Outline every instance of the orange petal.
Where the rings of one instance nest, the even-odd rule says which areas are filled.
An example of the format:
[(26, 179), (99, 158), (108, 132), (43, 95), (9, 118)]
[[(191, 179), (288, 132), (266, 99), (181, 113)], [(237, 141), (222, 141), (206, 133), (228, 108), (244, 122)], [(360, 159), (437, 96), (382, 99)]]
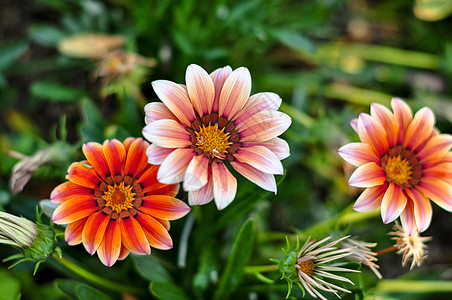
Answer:
[(401, 189), (395, 184), (391, 182), (388, 187), (383, 197), (381, 205), (381, 214), (383, 222), (386, 224), (393, 221), (400, 216), (400, 215), (405, 208), (406, 207), (407, 199)]
[(230, 172), (223, 163), (218, 163), (214, 162), (212, 165), (212, 172), (215, 203), (218, 209), (221, 210), (228, 206), (234, 199), (236, 194), (237, 188), (237, 180)]
[(429, 138), (432, 132), (435, 123), (435, 119), (432, 111), (428, 108), (424, 107), (417, 112), (414, 117), (412, 121), (408, 127), (406, 131), (405, 138), (403, 145), (409, 149), (414, 150), (425, 141)]
[(148, 158), (148, 162), (149, 164), (158, 165), (162, 164), (163, 160), (175, 149), (169, 148), (165, 148), (155, 145), (157, 144), (152, 144), (146, 149), (146, 154)]
[(438, 205), (444, 209), (448, 211), (452, 211), (452, 186), (444, 181), (439, 179), (422, 178), (416, 188), (424, 196), (429, 198)]
[(408, 196), (413, 201), (414, 209), (414, 215), (417, 228), (419, 232), (423, 232), (429, 227), (432, 217), (432, 208), (429, 199), (425, 197), (415, 189), (406, 189), (405, 192)]
[(145, 138), (152, 143), (164, 148), (178, 148), (187, 146), (191, 145), (190, 134), (186, 130), (184, 126), (179, 123), (173, 120), (159, 120), (149, 124), (145, 126), (142, 133)]
[(57, 224), (66, 224), (74, 222), (90, 215), (99, 209), (96, 201), (94, 196), (79, 196), (81, 197), (74, 198), (69, 201), (66, 201), (57, 207), (53, 214), (52, 221)]
[(206, 114), (211, 112), (215, 95), (215, 91), (213, 82), (210, 76), (204, 69), (197, 65), (191, 63), (188, 67), (186, 71), (186, 80), (187, 90), (190, 97), (191, 102), (193, 106), (201, 117)]
[(206, 156), (202, 155), (198, 155), (193, 157), (193, 158), (188, 165), (185, 173), (184, 178), (183, 187), (185, 191), (190, 191), (197, 190), (204, 186), (207, 183), (208, 177), (209, 160)]
[(414, 207), (413, 201), (410, 200), (412, 199), (407, 199), (406, 207), (403, 211), (400, 216), (401, 223), (404, 230), (410, 236), (417, 232), (417, 226), (415, 222)]
[(240, 123), (254, 115), (262, 111), (269, 110), (277, 111), (280, 106), (283, 100), (277, 94), (268, 92), (262, 92), (251, 96), (246, 103), (242, 110), (237, 113), (233, 118), (232, 121)]
[(82, 242), (82, 235), (83, 229), (88, 218), (85, 218), (78, 220), (69, 224), (66, 228), (65, 233), (65, 239), (68, 244), (72, 246), (72, 245), (76, 245)]
[(50, 196), (50, 200), (55, 203), (61, 203), (69, 199), (80, 196), (84, 196), (93, 195), (93, 190), (72, 182), (70, 180), (59, 185), (53, 189)]
[(147, 194), (162, 195), (167, 195), (174, 196), (178, 194), (179, 188), (179, 184), (175, 184), (169, 185), (161, 183), (157, 180), (157, 172), (159, 168), (158, 166), (149, 165), (148, 167), (138, 180), (138, 182), (141, 186), (143, 190), (142, 192)]
[(422, 177), (428, 179), (441, 179), (449, 183), (450, 185), (452, 182), (452, 163), (449, 162), (445, 163), (438, 164), (434, 166), (423, 170), (422, 173)]
[(196, 154), (192, 149), (184, 149), (180, 148), (173, 151), (163, 162), (160, 167), (158, 171), (157, 178), (162, 183), (169, 184), (173, 184), (183, 181), (185, 173), (189, 164), (192, 159)]
[(243, 176), (260, 187), (266, 190), (276, 193), (277, 189), (275, 178), (272, 174), (265, 173), (259, 170), (248, 164), (236, 161), (229, 162), (233, 168)]
[(116, 222), (116, 220), (110, 220), (107, 227), (105, 231), (104, 237), (100, 245), (97, 250), (99, 258), (103, 264), (109, 267), (113, 265), (118, 259), (121, 251), (121, 231), (119, 222)]
[(92, 255), (95, 253), (101, 242), (104, 236), (104, 234), (110, 219), (110, 215), (107, 215), (101, 211), (100, 211), (91, 215), (88, 219), (84, 227), (82, 235), (83, 244), (88, 253)]
[(218, 112), (219, 108), (219, 100), (221, 91), (226, 80), (230, 75), (232, 71), (231, 67), (227, 66), (226, 67), (220, 68), (211, 73), (210, 76), (213, 82), (215, 90), (215, 96), (213, 105), (212, 110), (214, 112)]
[(129, 217), (122, 220), (121, 226), (121, 236), (122, 242), (127, 249), (132, 252), (138, 254), (150, 254), (151, 250), (148, 242), (139, 222), (133, 217)]
[(388, 187), (387, 182), (384, 185), (366, 188), (363, 192), (358, 198), (353, 206), (353, 209), (360, 212), (366, 212), (374, 210), (380, 207), (382, 199)]
[(143, 202), (139, 209), (141, 211), (156, 218), (168, 220), (175, 220), (180, 218), (186, 215), (190, 210), (187, 204), (173, 197), (161, 195), (150, 195), (142, 198)]
[(129, 149), (127, 152), (127, 156), (124, 169), (125, 175), (129, 175), (133, 177), (133, 178), (137, 178), (145, 169), (148, 165), (146, 153), (146, 148), (150, 145), (142, 139), (138, 138), (131, 144)]
[(266, 110), (268, 111), (263, 111), (245, 120), (241, 123), (236, 124), (238, 131), (240, 135), (241, 142), (262, 142), (267, 141), (280, 135), (286, 131), (290, 126), (292, 121), (290, 117), (284, 113), (277, 111), (270, 111)]
[(121, 248), (120, 253), (118, 259), (119, 260), (123, 260), (129, 255), (130, 251), (123, 245), (121, 245)]
[(442, 157), (444, 155), (449, 152), (452, 146), (452, 136), (448, 134), (439, 134), (441, 135), (436, 135), (428, 139), (425, 145), (419, 152), (417, 156), (422, 164), (435, 160)]
[(358, 119), (358, 134), (362, 142), (370, 145), (378, 156), (382, 156), (389, 148), (388, 144), (388, 140), (386, 132), (380, 123), (369, 115), (367, 114), (361, 113)]
[(94, 142), (90, 142), (83, 145), (82, 150), (87, 159), (89, 163), (95, 170), (100, 177), (104, 179), (109, 175), (109, 168), (105, 158), (102, 145), (98, 143)]
[(141, 226), (145, 235), (146, 235), (147, 240), (152, 247), (165, 250), (173, 248), (173, 245), (171, 237), (165, 227), (153, 217), (143, 213), (137, 212), (136, 219)]
[(128, 152), (130, 147), (136, 139), (137, 138), (131, 137), (127, 137), (129, 138), (126, 138), (123, 142), (124, 147), (126, 151), (126, 153)]
[(114, 139), (112, 140), (106, 140), (103, 145), (103, 152), (107, 162), (109, 169), (111, 175), (114, 176), (119, 174), (124, 175), (124, 164), (126, 157), (126, 153), (125, 149), (123, 145), (119, 140)]
[(367, 163), (372, 162), (379, 164), (380, 160), (369, 144), (361, 143), (350, 143), (345, 145), (338, 150), (338, 154), (346, 161), (351, 164), (358, 167), (362, 165)]
[(393, 114), (385, 106), (375, 103), (371, 103), (371, 116), (375, 118), (382, 125), (386, 132), (388, 140), (389, 147), (393, 147), (396, 143), (399, 130), (399, 127)]
[(171, 230), (170, 229), (170, 222), (168, 220), (158, 219), (156, 218), (157, 221), (162, 224), (167, 231)]
[(409, 106), (402, 100), (398, 98), (392, 98), (391, 105), (394, 112), (394, 115), (396, 119), (399, 126), (399, 131), (397, 139), (397, 143), (400, 144), (404, 141), (405, 136), (405, 132), (412, 120), (412, 112)]
[(164, 80), (158, 80), (151, 83), (158, 97), (168, 108), (184, 125), (189, 126), (192, 121), (194, 120), (195, 116), (194, 110), (187, 91), (185, 88), (173, 82), (168, 81)]
[(219, 116), (223, 116), (230, 119), (239, 111), (243, 108), (247, 101), (250, 95), (251, 89), (251, 77), (249, 72), (247, 68), (241, 67), (232, 72), (225, 81), (223, 86), (221, 90), (219, 101)]
[(145, 119), (145, 124), (148, 124), (155, 121), (163, 119), (169, 119), (177, 121), (178, 120), (174, 115), (166, 106), (164, 103), (156, 102), (152, 102), (147, 104), (144, 108), (145, 114), (146, 114)]
[(101, 181), (93, 167), (90, 166), (85, 163), (81, 162), (75, 162), (71, 164), (68, 170), (68, 174), (66, 178), (71, 181), (82, 186), (92, 189), (98, 189), (98, 186)]
[(351, 176), (348, 182), (349, 185), (363, 188), (381, 185), (385, 182), (386, 178), (385, 173), (375, 162), (371, 162), (363, 165), (357, 168)]
[(233, 156), (240, 162), (248, 164), (262, 172), (270, 174), (274, 174), (283, 175), (284, 171), (282, 164), (278, 157), (271, 151), (267, 148), (263, 146), (253, 146), (248, 148), (243, 147), (238, 150)]

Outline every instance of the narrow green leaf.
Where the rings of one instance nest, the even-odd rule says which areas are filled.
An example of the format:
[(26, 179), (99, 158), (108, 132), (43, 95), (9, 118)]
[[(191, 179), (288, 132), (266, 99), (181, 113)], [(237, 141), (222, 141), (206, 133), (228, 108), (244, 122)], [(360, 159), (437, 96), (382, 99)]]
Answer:
[(31, 94), (36, 97), (54, 102), (63, 102), (79, 100), (81, 98), (85, 95), (85, 91), (78, 89), (65, 86), (57, 82), (49, 81), (40, 81), (34, 83), (31, 87)]
[(278, 29), (271, 31), (272, 35), (284, 45), (294, 50), (299, 51), (310, 53), (313, 53), (315, 48), (313, 43), (308, 39), (299, 33), (295, 31), (286, 29)]
[(246, 265), (248, 261), (253, 247), (253, 243), (255, 232), (255, 225), (253, 219), (248, 219), (242, 226), (234, 242), (231, 253), (224, 272), (221, 277), (219, 286), (214, 295), (214, 300), (228, 299), (230, 294), (235, 291), (239, 284), (243, 274)]
[(76, 287), (76, 293), (79, 300), (107, 300), (111, 299), (109, 296), (98, 290), (87, 285), (83, 284), (78, 284)]
[(32, 40), (39, 44), (44, 46), (51, 47), (56, 46), (59, 41), (63, 38), (64, 38), (65, 34), (56, 28), (52, 26), (40, 24), (35, 24), (31, 26), (31, 28), (29, 34)]
[(105, 126), (102, 115), (97, 106), (89, 99), (85, 98), (82, 102), (82, 113), (83, 119), (81, 127), (81, 134), (84, 139), (90, 141), (102, 141), (104, 138), (103, 134), (103, 130)]
[(28, 45), (25, 41), (20, 41), (12, 44), (4, 45), (0, 48), (0, 70), (3, 70), (8, 67), (14, 64), (17, 59), (28, 49)]
[(159, 259), (152, 255), (145, 255), (141, 256), (133, 256), (133, 260), (137, 271), (141, 276), (152, 282), (167, 282), (171, 283), (173, 281), (170, 275), (166, 269), (162, 265)]
[(185, 293), (183, 289), (180, 287), (176, 285), (166, 282), (152, 282), (149, 287), (150, 290), (153, 296), (154, 296), (158, 299), (163, 300), (186, 300), (190, 299)]

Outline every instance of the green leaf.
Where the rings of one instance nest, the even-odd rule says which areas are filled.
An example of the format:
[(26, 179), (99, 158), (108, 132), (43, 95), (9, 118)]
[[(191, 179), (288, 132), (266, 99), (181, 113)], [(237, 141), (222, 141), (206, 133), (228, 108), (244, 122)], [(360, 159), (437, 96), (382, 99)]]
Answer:
[(141, 276), (152, 282), (173, 282), (172, 278), (167, 271), (162, 265), (159, 259), (152, 255), (145, 255), (141, 256), (133, 256), (133, 259), (136, 269)]
[(274, 37), (284, 45), (294, 50), (299, 51), (310, 53), (314, 52), (315, 48), (314, 44), (308, 39), (299, 33), (295, 31), (286, 29), (279, 29), (277, 30), (273, 30), (271, 33)]
[(154, 296), (158, 299), (163, 300), (186, 300), (190, 299), (185, 293), (183, 289), (180, 287), (176, 285), (166, 282), (152, 282), (149, 287), (150, 290), (153, 296)]
[(103, 134), (103, 130), (105, 126), (102, 115), (97, 106), (90, 99), (86, 98), (82, 102), (82, 109), (83, 121), (81, 127), (81, 134), (85, 140), (92, 141), (102, 141), (104, 138)]
[(64, 102), (78, 100), (85, 95), (85, 91), (78, 89), (65, 86), (57, 82), (51, 81), (40, 81), (34, 83), (31, 87), (31, 94), (36, 97), (54, 102)]
[(84, 284), (78, 284), (76, 287), (76, 293), (78, 297), (79, 300), (107, 300), (111, 299), (111, 298), (102, 292), (96, 289), (91, 287)]
[(234, 242), (230, 256), (225, 270), (221, 277), (219, 286), (214, 295), (214, 300), (228, 299), (230, 294), (235, 291), (239, 284), (243, 274), (244, 269), (249, 259), (253, 246), (253, 241), (255, 233), (255, 225), (253, 219), (248, 219), (242, 226)]
[(56, 28), (52, 26), (39, 24), (35, 24), (31, 26), (29, 34), (32, 40), (39, 44), (43, 46), (51, 47), (56, 46), (61, 39), (64, 38), (65, 34)]
[(20, 292), (21, 288), (20, 285), (20, 281), (11, 275), (11, 273), (5, 270), (0, 270), (0, 289), (1, 299), (10, 300), (20, 299)]
[(17, 59), (26, 52), (28, 48), (28, 44), (24, 41), (20, 41), (12, 44), (4, 45), (0, 48), (0, 71), (14, 64)]

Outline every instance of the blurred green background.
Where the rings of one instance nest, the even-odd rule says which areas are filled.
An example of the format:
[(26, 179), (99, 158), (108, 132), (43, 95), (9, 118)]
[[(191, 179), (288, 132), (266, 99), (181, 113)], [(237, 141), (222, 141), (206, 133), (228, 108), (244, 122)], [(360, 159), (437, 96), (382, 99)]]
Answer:
[[(438, 129), (447, 133), (451, 132), (452, 112), (452, 0), (318, 0), (314, 1), (256, 0), (241, 1), (205, 0), (166, 1), (130, 0), (40, 0), (30, 1), (0, 0), (0, 209), (35, 220), (35, 207), (41, 199), (48, 199), (51, 190), (62, 181), (71, 162), (83, 159), (80, 149), (83, 142), (132, 136), (140, 137), (144, 122), (144, 105), (151, 101), (158, 101), (150, 85), (151, 81), (162, 78), (184, 84), (185, 68), (193, 62), (210, 72), (225, 65), (248, 67), (253, 79), (253, 92), (273, 91), (283, 98), (282, 110), (293, 118), (292, 126), (283, 136), (291, 146), (291, 156), (283, 161), (286, 170), (276, 197), (240, 177), (237, 198), (225, 211), (217, 212), (213, 204), (194, 208), (195, 220), (184, 219), (173, 222), (171, 233), (176, 247), (169, 252), (155, 251), (150, 258), (136, 257), (117, 264), (108, 273), (96, 257), (90, 257), (81, 246), (69, 247), (62, 242), (63, 252), (94, 272), (112, 280), (125, 281), (147, 290), (149, 281), (179, 286), (190, 299), (210, 299), (217, 288), (233, 242), (241, 225), (250, 215), (255, 221), (256, 231), (249, 265), (270, 264), (269, 257), (280, 257), (285, 234), (296, 232), (322, 236), (334, 231), (338, 234), (350, 233), (370, 242), (378, 242), (377, 250), (391, 246), (393, 242), (387, 235), (393, 224), (383, 225), (378, 215), (362, 222), (338, 225), (335, 219), (341, 211), (355, 201), (360, 191), (348, 187), (346, 178), (354, 171), (337, 156), (338, 147), (357, 139), (348, 122), (362, 112), (369, 112), (369, 103), (376, 102), (388, 105), (392, 96), (404, 98), (415, 111), (424, 106), (430, 106), (436, 114)], [(80, 282), (67, 281), (74, 277), (52, 262), (41, 267), (35, 277), (30, 276), (33, 264), (23, 264), (9, 271), (6, 264), (0, 265), (0, 294), (7, 299), (16, 299), (19, 292), (23, 299), (68, 299), (63, 294), (81, 298), (79, 290), (91, 290)], [(451, 215), (435, 206), (432, 224), (423, 235), (434, 236), (429, 245), (429, 257), (423, 267), (412, 270), (400, 266), (401, 257), (393, 253), (380, 256), (381, 273), (387, 279), (446, 280), (452, 290), (452, 243), (450, 239)], [(364, 269), (351, 299), (451, 299), (452, 294), (386, 290), (373, 274)], [(240, 299), (284, 299), (287, 285), (277, 280), (279, 273), (266, 274), (277, 282), (267, 285), (248, 273), (242, 276), (240, 285), (230, 289)], [(160, 299), (173, 299), (159, 292), (168, 286), (154, 286), (153, 295)], [(126, 300), (133, 296), (102, 290), (109, 297)], [(332, 226), (320, 226), (321, 231), (302, 231), (326, 220)], [(182, 241), (183, 229), (195, 221), (188, 240)], [(0, 245), (0, 257), (4, 258), (16, 251)], [(188, 247), (185, 258), (178, 249), (182, 244)], [(149, 293), (132, 297), (147, 299)], [(301, 293), (294, 290), (292, 296), (300, 297)]]

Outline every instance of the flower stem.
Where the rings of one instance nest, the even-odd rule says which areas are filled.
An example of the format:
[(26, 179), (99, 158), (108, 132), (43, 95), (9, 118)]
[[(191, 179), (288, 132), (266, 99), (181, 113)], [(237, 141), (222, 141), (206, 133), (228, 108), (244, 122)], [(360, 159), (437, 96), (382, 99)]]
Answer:
[(244, 270), (245, 273), (249, 274), (253, 274), (257, 272), (259, 273), (264, 272), (276, 271), (279, 270), (279, 266), (276, 264), (272, 264), (274, 265), (270, 265), (252, 266), (246, 266)]
[(133, 293), (134, 294), (138, 294), (142, 292), (139, 288), (121, 284), (116, 282), (111, 281), (105, 278), (99, 276), (88, 271), (76, 264), (65, 258), (60, 257), (55, 253), (51, 256), (60, 264), (74, 273), (87, 281), (92, 283), (96, 285), (113, 291)]
[(379, 255), (389, 252), (396, 251), (397, 249), (397, 247), (393, 246), (386, 248), (375, 252), (377, 253), (375, 254)]

